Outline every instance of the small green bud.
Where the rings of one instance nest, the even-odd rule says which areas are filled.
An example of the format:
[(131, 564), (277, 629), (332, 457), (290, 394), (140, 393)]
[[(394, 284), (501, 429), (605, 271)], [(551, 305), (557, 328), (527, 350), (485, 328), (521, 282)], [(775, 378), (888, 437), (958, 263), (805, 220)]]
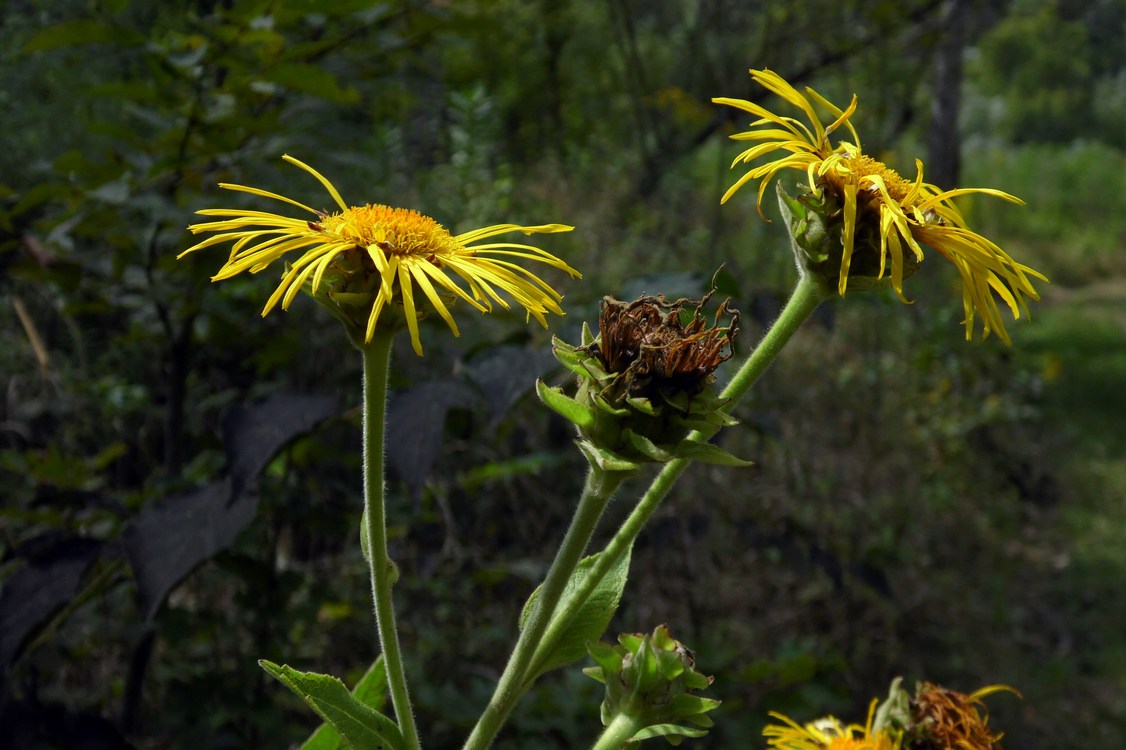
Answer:
[(594, 642), (587, 647), (598, 666), (584, 669), (584, 673), (606, 685), (606, 696), (601, 707), (601, 720), (607, 726), (619, 715), (628, 716), (641, 729), (633, 736), (632, 741), (663, 735), (673, 745), (679, 744), (684, 737), (701, 737), (714, 722), (705, 714), (717, 708), (721, 701), (701, 697), (691, 694), (712, 685), (713, 679), (696, 671), (694, 654), (683, 644), (674, 640), (665, 625), (660, 625), (650, 634), (620, 634), (618, 646)]
[(561, 389), (539, 385), (537, 389), (544, 403), (576, 425), (584, 455), (602, 468), (612, 465), (618, 470), (648, 462), (664, 462), (680, 457), (731, 465), (748, 465), (715, 446), (685, 439), (692, 429), (711, 430), (736, 423), (723, 408), (727, 405), (710, 390), (716, 368), (732, 356), (733, 340), (738, 330), (739, 313), (723, 302), (710, 325), (702, 312), (709, 296), (697, 301), (684, 299), (670, 303), (660, 296), (645, 296), (628, 303), (605, 296), (601, 305), (598, 338), (585, 325), (579, 347), (554, 339), (553, 346), (556, 358), (579, 377), (575, 397), (565, 396)]

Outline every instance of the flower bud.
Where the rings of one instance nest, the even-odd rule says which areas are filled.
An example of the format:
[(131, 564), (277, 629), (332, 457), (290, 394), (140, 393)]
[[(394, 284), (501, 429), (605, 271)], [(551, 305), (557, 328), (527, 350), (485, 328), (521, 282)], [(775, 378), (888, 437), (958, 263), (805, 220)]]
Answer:
[(590, 644), (588, 649), (598, 666), (584, 669), (584, 673), (606, 685), (606, 696), (601, 707), (601, 719), (607, 727), (618, 715), (627, 715), (640, 729), (632, 739), (637, 740), (664, 735), (671, 744), (678, 744), (683, 737), (701, 737), (714, 722), (705, 714), (719, 706), (720, 701), (691, 694), (712, 685), (713, 679), (696, 671), (694, 654), (683, 644), (674, 640), (666, 625), (660, 625), (650, 634), (620, 634), (617, 646), (601, 643)]

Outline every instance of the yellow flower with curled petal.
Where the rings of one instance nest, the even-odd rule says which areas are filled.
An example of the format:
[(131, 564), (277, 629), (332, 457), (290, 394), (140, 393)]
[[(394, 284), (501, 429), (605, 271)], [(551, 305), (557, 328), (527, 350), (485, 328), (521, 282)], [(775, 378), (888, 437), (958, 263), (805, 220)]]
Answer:
[(901, 734), (872, 728), (877, 701), (873, 701), (870, 707), (868, 720), (865, 726), (855, 724), (845, 725), (839, 720), (831, 716), (802, 725), (779, 713), (771, 712), (771, 716), (783, 722), (782, 725), (772, 724), (763, 729), (763, 734), (768, 740), (768, 746), (780, 750), (899, 750), (901, 745)]
[[(877, 254), (875, 279), (886, 278), (904, 302), (903, 280), (923, 258), (922, 244), (931, 247), (956, 267), (963, 283), (966, 337), (972, 339), (977, 315), (982, 320), (983, 337), (993, 332), (1010, 345), (996, 297), (1001, 297), (1016, 319), (1028, 309), (1024, 298), (1040, 299), (1029, 278), (1048, 279), (1014, 260), (992, 241), (972, 231), (952, 199), (977, 192), (1020, 204), (1020, 199), (999, 190), (980, 188), (944, 190), (923, 181), (923, 164), (916, 159), (917, 177), (911, 182), (861, 150), (860, 140), (850, 120), (857, 107), (856, 95), (844, 111), (808, 87), (803, 94), (771, 70), (750, 70), (753, 80), (801, 111), (809, 122), (774, 113), (755, 103), (741, 99), (715, 98), (713, 102), (739, 108), (757, 117), (750, 130), (730, 136), (736, 140), (758, 142), (737, 156), (731, 167), (770, 155), (771, 160), (751, 168), (728, 189), (721, 201), (725, 202), (748, 181), (760, 180), (758, 195), (759, 211), (767, 183), (782, 170), (794, 169), (805, 173), (813, 196), (830, 195), (833, 205), (840, 205), (841, 236), (838, 293), (844, 295), (858, 241), (872, 239)], [(853, 139), (833, 145), (829, 137), (844, 127)], [(814, 104), (833, 116), (828, 126), (819, 118)]]
[[(400, 305), (416, 354), (422, 355), (418, 322), (430, 306), (457, 336), (459, 332), (448, 305), (457, 298), (481, 312), (490, 312), (494, 302), (507, 309), (504, 292), (525, 308), (528, 314), (546, 328), (546, 313), (562, 314), (560, 294), (539, 277), (509, 259), (538, 261), (580, 278), (581, 274), (557, 257), (528, 244), (480, 241), (515, 231), (531, 234), (572, 231), (573, 227), (560, 224), (529, 226), (501, 224), (454, 235), (434, 220), (415, 211), (375, 204), (348, 206), (333, 185), (315, 169), (288, 155), (282, 158), (312, 175), (326, 188), (340, 210), (332, 213), (322, 212), (275, 193), (241, 185), (220, 183), (220, 187), (282, 201), (313, 214), (314, 220), (294, 218), (263, 211), (219, 208), (200, 210), (199, 215), (222, 218), (189, 226), (191, 233), (218, 233), (185, 250), (179, 257), (215, 245), (233, 242), (230, 257), (211, 280), (218, 281), (246, 272), (258, 273), (283, 256), (302, 250), (302, 255), (289, 264), (280, 284), (264, 306), (263, 317), (279, 304), (286, 310), (307, 281), (315, 298), (327, 275), (336, 281), (329, 296), (342, 307), (362, 310), (362, 319), (353, 321), (364, 341), (370, 341), (382, 314), (392, 305)], [(424, 299), (416, 298), (416, 286)]]

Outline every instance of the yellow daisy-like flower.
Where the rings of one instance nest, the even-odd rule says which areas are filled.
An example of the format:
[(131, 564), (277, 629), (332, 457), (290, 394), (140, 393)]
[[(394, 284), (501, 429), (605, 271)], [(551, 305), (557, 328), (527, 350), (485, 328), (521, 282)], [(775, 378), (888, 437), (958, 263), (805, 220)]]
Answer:
[[(526, 234), (569, 232), (572, 226), (557, 224), (530, 226), (500, 224), (454, 235), (432, 219), (411, 210), (375, 204), (348, 207), (332, 184), (315, 169), (286, 154), (283, 159), (313, 175), (327, 190), (340, 210), (333, 213), (321, 212), (289, 198), (257, 188), (221, 183), (220, 187), (283, 201), (314, 215), (314, 220), (294, 218), (268, 212), (217, 208), (198, 211), (200, 215), (224, 218), (188, 226), (193, 233), (218, 232), (177, 256), (232, 241), (231, 257), (211, 280), (220, 281), (244, 272), (257, 273), (291, 252), (304, 251), (288, 268), (281, 282), (265, 305), (263, 317), (279, 303), (286, 310), (298, 292), (311, 277), (311, 292), (316, 295), (327, 273), (348, 279), (339, 286), (341, 304), (360, 305), (367, 320), (357, 322), (366, 342), (371, 340), (382, 312), (392, 303), (400, 305), (416, 354), (423, 355), (417, 320), (426, 313), (416, 301), (415, 287), (421, 290), (426, 303), (440, 315), (456, 336), (459, 332), (447, 303), (458, 298), (481, 312), (490, 312), (494, 302), (507, 309), (501, 291), (509, 295), (546, 328), (546, 313), (562, 314), (561, 295), (539, 277), (508, 259), (515, 258), (538, 261), (580, 278), (580, 273), (555, 256), (530, 245), (505, 242), (471, 244), (517, 230)], [(453, 279), (455, 275), (464, 281), (466, 288)]]
[[(982, 318), (983, 337), (993, 332), (1010, 345), (996, 297), (1002, 298), (1016, 319), (1028, 309), (1024, 298), (1040, 299), (1028, 277), (1047, 278), (1014, 260), (993, 242), (969, 229), (952, 199), (970, 193), (982, 193), (1020, 204), (1021, 200), (1004, 192), (986, 188), (964, 188), (945, 191), (923, 181), (923, 164), (916, 159), (917, 177), (910, 182), (884, 164), (863, 153), (858, 136), (850, 120), (857, 107), (856, 95), (844, 111), (808, 87), (803, 95), (780, 76), (770, 70), (750, 70), (753, 80), (802, 111), (809, 123), (774, 113), (759, 105), (742, 99), (714, 98), (713, 102), (738, 108), (757, 116), (749, 131), (733, 134), (732, 139), (759, 142), (741, 153), (732, 164), (749, 163), (768, 154), (784, 153), (744, 174), (723, 196), (723, 203), (750, 180), (761, 180), (758, 192), (759, 212), (767, 183), (781, 170), (794, 169), (806, 173), (810, 189), (817, 197), (828, 191), (841, 206), (843, 226), (838, 291), (843, 296), (848, 283), (849, 270), (858, 237), (879, 237), (878, 279), (890, 271), (890, 284), (906, 303), (902, 288), (906, 264), (914, 265), (923, 259), (922, 244), (926, 244), (955, 265), (963, 282), (966, 336), (972, 339), (976, 315)], [(853, 139), (833, 146), (829, 136), (844, 127)], [(814, 103), (835, 118), (826, 126), (815, 111)]]
[(802, 725), (779, 713), (771, 712), (771, 716), (782, 721), (784, 725), (770, 724), (763, 731), (763, 735), (768, 738), (768, 746), (780, 750), (900, 750), (901, 736), (882, 730), (873, 730), (873, 720), (877, 701), (873, 701), (870, 707), (868, 720), (865, 726), (854, 724), (846, 725), (832, 716)]

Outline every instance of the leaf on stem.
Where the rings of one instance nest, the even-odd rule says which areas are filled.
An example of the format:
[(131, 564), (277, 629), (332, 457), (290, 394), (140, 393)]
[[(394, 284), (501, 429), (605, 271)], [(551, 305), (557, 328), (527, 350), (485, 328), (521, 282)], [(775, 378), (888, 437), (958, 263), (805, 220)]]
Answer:
[(338, 678), (316, 673), (302, 672), (285, 665), (280, 666), (267, 660), (260, 660), (259, 665), (265, 670), (300, 696), (312, 709), (335, 729), (352, 750), (403, 750), (405, 744), (400, 730), (393, 721), (364, 703), (350, 692)]
[[(607, 572), (586, 601), (581, 604), (556, 641), (545, 648), (540, 643), (526, 681), (530, 682), (550, 670), (578, 661), (586, 656), (588, 643), (598, 640), (605, 631), (618, 606), (627, 580), (633, 544)], [(569, 608), (575, 595), (590, 575), (603, 552), (582, 559), (569, 581), (557, 607), (556, 613)], [(524, 608), (520, 620), (521, 631), (539, 605), (540, 586), (536, 588)]]
[[(387, 690), (388, 686), (386, 668), (382, 655), (379, 655), (352, 691), (352, 695), (362, 703), (377, 711), (381, 710), (387, 701)], [(323, 723), (301, 747), (300, 750), (345, 750), (349, 747), (346, 742), (331, 724)]]

